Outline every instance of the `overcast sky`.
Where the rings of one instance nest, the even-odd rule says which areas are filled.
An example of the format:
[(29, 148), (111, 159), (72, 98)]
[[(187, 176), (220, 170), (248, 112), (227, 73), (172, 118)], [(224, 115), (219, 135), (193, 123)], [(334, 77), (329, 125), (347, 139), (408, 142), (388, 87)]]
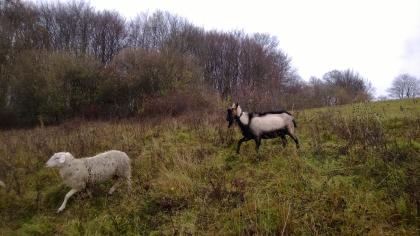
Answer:
[(132, 18), (139, 13), (148, 11), (153, 13), (157, 8), (185, 18), (194, 24), (209, 30), (214, 29), (226, 31), (237, 30), (242, 30), (247, 33), (268, 33), (277, 37), (280, 43), (280, 48), (292, 58), (292, 63), (303, 79), (307, 80), (312, 76), (321, 77), (325, 73), (334, 69), (343, 70), (349, 68), (358, 72), (372, 83), (376, 89), (376, 95), (384, 95), (394, 77), (402, 73), (408, 73), (420, 78), (420, 0), (255, 0), (251, 1), (239, 0), (220, 0), (202, 1), (168, 0), (90, 0), (91, 5), (98, 9), (117, 10), (128, 19)]

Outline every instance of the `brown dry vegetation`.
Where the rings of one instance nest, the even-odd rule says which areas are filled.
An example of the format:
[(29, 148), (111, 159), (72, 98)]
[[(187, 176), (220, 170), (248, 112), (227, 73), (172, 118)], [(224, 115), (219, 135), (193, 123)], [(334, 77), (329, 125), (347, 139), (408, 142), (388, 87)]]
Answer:
[[(264, 141), (259, 154), (254, 152), (254, 143), (245, 143), (241, 155), (235, 154), (235, 145), (240, 135), (238, 130), (227, 130), (223, 112), (199, 112), (172, 118), (156, 118), (145, 120), (124, 120), (112, 122), (91, 122), (83, 120), (74, 120), (55, 127), (3, 131), (0, 135), (1, 178), (8, 186), (4, 189), (0, 188), (0, 232), (4, 235), (54, 235), (101, 234), (156, 235), (198, 234), (210, 235), (219, 234), (248, 235), (283, 234), (287, 235), (306, 234), (339, 235), (367, 234), (374, 235), (417, 235), (419, 231), (419, 179), (420, 127), (419, 100), (399, 101), (361, 104), (331, 109), (304, 110), (296, 112), (302, 148), (298, 150), (292, 145), (282, 148), (279, 140)], [(90, 156), (108, 149), (119, 149), (127, 152), (133, 161), (133, 193), (127, 193), (123, 187), (112, 196), (105, 195), (111, 182), (93, 188), (93, 198), (82, 192), (71, 199), (66, 210), (61, 214), (55, 213), (68, 188), (62, 185), (57, 171), (45, 168), (44, 163), (54, 152), (66, 150), (78, 157)]]
[[(271, 35), (258, 33), (250, 35), (240, 31), (223, 32), (211, 31), (195, 26), (186, 19), (166, 12), (142, 13), (133, 19), (128, 20), (115, 11), (95, 9), (83, 0), (66, 2), (55, 1), (33, 3), (19, 0), (0, 1), (0, 128), (32, 127), (38, 124), (45, 125), (58, 124), (68, 119), (80, 118), (101, 120), (152, 116), (168, 112), (175, 115), (198, 109), (205, 103), (217, 97), (226, 100), (234, 99), (250, 109), (262, 111), (276, 109), (300, 109), (345, 104), (370, 100), (372, 91), (368, 81), (355, 71), (349, 70), (326, 72), (322, 78), (312, 78), (309, 83), (303, 80), (292, 65), (291, 59), (279, 45), (279, 39)], [(176, 99), (166, 99), (172, 96)]]

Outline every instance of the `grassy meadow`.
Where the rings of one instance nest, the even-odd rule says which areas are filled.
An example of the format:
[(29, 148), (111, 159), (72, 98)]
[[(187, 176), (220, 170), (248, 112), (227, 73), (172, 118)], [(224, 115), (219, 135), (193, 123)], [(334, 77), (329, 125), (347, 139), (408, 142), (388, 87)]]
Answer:
[[(7, 130), (0, 131), (0, 179), (6, 183), (6, 188), (0, 188), (0, 235), (235, 235), (419, 235), (420, 213), (420, 99), (348, 105), (341, 107), (292, 111), (296, 117), (301, 147), (298, 151), (290, 138), (287, 147), (283, 148), (279, 139), (263, 141), (259, 153), (254, 152), (255, 142), (243, 143), (240, 156), (235, 153), (236, 145), (241, 135), (238, 127), (228, 130), (223, 107), (218, 113), (185, 115), (176, 118), (111, 121), (106, 122), (96, 121), (72, 120), (60, 125), (42, 128)], [(69, 188), (63, 185), (57, 170), (45, 168), (44, 164), (54, 152), (69, 151), (76, 157), (90, 156), (109, 149), (117, 149), (125, 152), (132, 158), (133, 188), (130, 194), (123, 185), (111, 196), (106, 196), (112, 182), (93, 187), (91, 197), (85, 192), (78, 193), (70, 199), (63, 213), (55, 213)]]

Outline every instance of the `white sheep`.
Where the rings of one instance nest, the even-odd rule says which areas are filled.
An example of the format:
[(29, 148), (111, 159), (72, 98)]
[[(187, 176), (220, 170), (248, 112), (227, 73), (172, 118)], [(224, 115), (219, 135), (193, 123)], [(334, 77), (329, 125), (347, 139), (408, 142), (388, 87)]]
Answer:
[[(106, 181), (114, 177), (118, 177), (118, 179), (124, 178), (126, 179), (129, 191), (131, 188), (131, 171), (130, 160), (126, 153), (115, 150), (111, 150), (92, 157), (82, 158), (77, 159), (73, 157), (73, 155), (67, 152), (63, 152), (55, 153), (46, 163), (46, 167), (55, 167), (59, 169), (60, 176), (62, 177), (64, 183), (68, 186), (72, 188), (65, 196), (64, 200), (57, 213), (65, 209), (67, 201), (73, 194), (86, 188), (87, 186)], [(117, 182), (113, 185), (109, 191), (109, 194), (113, 194), (119, 182), (117, 179)]]

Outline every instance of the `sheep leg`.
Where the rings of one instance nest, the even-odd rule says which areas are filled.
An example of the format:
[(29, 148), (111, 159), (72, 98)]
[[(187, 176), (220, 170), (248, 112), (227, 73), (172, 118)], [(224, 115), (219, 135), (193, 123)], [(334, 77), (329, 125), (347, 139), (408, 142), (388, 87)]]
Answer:
[(89, 187), (88, 189), (87, 187), (86, 191), (89, 197), (89, 198), (93, 198), (92, 192)]
[(110, 189), (108, 193), (110, 195), (114, 194), (113, 193), (116, 189), (120, 183), (120, 178), (118, 178), (114, 184)]
[(131, 188), (132, 190), (131, 185), (131, 175), (126, 178), (127, 186), (128, 191), (131, 192)]
[(62, 204), (58, 210), (57, 209), (57, 213), (58, 213), (64, 210), (66, 206), (66, 204), (69, 198), (77, 192), (79, 191), (76, 189), (71, 189), (65, 196), (64, 200)]

